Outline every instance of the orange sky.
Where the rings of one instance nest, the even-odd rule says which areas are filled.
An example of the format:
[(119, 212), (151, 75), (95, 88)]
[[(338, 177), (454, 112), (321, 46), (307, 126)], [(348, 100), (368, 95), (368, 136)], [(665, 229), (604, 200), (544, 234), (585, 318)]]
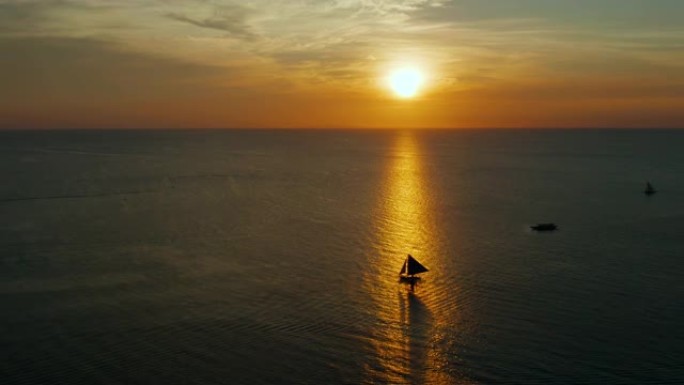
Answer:
[[(433, 128), (514, 127), (684, 127), (684, 2), (677, 0), (589, 0), (563, 1), (541, 0), (450, 0), (337, 0), (269, 1), (73, 0), (58, 2), (30, 0), (0, 0), (0, 128)], [(413, 99), (399, 99), (388, 89), (386, 79), (391, 70), (407, 65), (422, 69), (426, 85)]]

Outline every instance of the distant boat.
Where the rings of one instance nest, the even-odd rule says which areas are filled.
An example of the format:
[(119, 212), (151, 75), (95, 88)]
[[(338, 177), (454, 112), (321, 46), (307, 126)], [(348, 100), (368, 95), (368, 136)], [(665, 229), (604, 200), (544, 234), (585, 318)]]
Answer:
[(657, 192), (650, 183), (651, 182), (647, 182), (645, 190), (644, 189), (644, 194), (648, 195), (652, 195), (656, 193)]
[(553, 231), (557, 230), (557, 226), (553, 223), (542, 223), (530, 227), (530, 228), (536, 231)]
[(405, 283), (409, 283), (412, 287), (421, 279), (417, 275), (428, 271), (428, 269), (419, 262), (413, 257), (409, 254), (404, 262), (400, 272), (400, 282)]

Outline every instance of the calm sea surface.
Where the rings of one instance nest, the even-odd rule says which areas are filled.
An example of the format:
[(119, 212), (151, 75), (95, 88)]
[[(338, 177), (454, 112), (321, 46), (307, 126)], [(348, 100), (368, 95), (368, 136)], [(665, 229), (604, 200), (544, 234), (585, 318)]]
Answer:
[[(1, 384), (684, 384), (684, 131), (318, 132), (314, 131), (140, 132), (64, 132), (0, 132), (0, 299)], [(430, 269), (413, 294), (398, 282), (398, 271), (409, 252)], [(533, 233), (528, 226), (541, 222), (555, 222), (561, 229), (554, 233)], [(660, 191), (652, 197), (642, 194), (647, 179)]]

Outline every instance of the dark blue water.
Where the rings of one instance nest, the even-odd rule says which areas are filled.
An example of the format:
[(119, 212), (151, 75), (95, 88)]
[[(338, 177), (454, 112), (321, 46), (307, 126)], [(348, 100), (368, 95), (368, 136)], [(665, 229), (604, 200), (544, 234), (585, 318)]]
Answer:
[[(339, 131), (113, 132), (0, 132), (0, 302), (1, 384), (682, 384), (684, 376), (684, 131), (642, 131), (470, 131), (448, 132)], [(398, 271), (409, 252), (430, 269), (413, 293), (397, 282)], [(554, 221), (561, 229), (554, 233), (533, 233), (529, 225)], [(648, 179), (660, 192), (648, 198), (642, 192)]]

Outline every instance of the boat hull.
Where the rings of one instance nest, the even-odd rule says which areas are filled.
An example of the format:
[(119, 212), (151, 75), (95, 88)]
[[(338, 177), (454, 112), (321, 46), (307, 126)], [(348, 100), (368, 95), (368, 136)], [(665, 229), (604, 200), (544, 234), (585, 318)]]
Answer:
[(399, 277), (399, 282), (404, 283), (410, 284), (414, 284), (418, 282), (422, 278), (415, 276), (409, 276), (403, 275)]
[(545, 224), (540, 224), (533, 226), (531, 226), (531, 229), (537, 231), (553, 231), (557, 230), (557, 226), (555, 224), (551, 223), (547, 223)]

